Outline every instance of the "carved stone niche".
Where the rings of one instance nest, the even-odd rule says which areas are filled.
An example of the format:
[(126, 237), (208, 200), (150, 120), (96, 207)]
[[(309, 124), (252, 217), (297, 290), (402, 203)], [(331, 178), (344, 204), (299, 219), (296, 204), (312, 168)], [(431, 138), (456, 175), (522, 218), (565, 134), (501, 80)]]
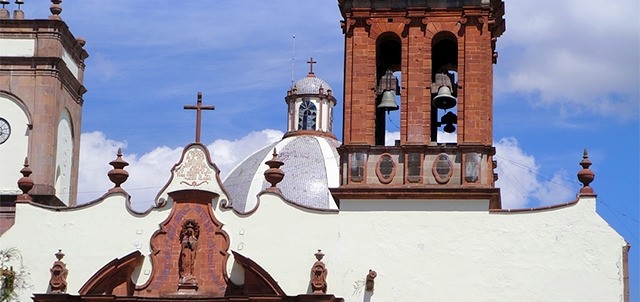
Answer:
[(420, 153), (408, 153), (406, 162), (407, 170), (407, 181), (411, 183), (416, 183), (421, 181), (422, 169), (421, 165), (422, 161), (422, 157)]
[(366, 154), (362, 152), (358, 152), (350, 154), (350, 161), (349, 165), (351, 181), (356, 182), (362, 182), (365, 177), (365, 172)]
[(480, 166), (481, 154), (477, 153), (466, 153), (465, 156), (465, 181), (470, 183), (474, 183), (478, 181), (480, 172)]
[(179, 283), (179, 289), (184, 287), (197, 289), (197, 280), (195, 276), (196, 259), (198, 247), (198, 241), (200, 233), (200, 228), (197, 222), (192, 219), (188, 219), (183, 223), (179, 238), (181, 247), (179, 261), (178, 259), (179, 275), (180, 276)]

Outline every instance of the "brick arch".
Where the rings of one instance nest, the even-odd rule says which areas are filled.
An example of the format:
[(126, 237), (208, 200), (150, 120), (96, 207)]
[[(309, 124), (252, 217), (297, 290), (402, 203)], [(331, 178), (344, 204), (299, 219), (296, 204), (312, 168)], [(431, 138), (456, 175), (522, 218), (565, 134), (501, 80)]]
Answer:
[(117, 258), (108, 263), (95, 273), (79, 290), (79, 295), (104, 295), (133, 296), (135, 285), (130, 277), (137, 266), (141, 265), (143, 257), (139, 251), (135, 251), (121, 258)]
[(369, 32), (369, 37), (373, 39), (378, 39), (379, 36), (385, 33), (393, 33), (400, 37), (401, 37), (404, 29), (405, 25), (404, 23), (382, 23), (376, 22), (371, 25)]
[(425, 33), (425, 37), (431, 39), (438, 34), (445, 32), (449, 33), (455, 37), (457, 37), (457, 33), (461, 25), (457, 22), (428, 22), (426, 26)]

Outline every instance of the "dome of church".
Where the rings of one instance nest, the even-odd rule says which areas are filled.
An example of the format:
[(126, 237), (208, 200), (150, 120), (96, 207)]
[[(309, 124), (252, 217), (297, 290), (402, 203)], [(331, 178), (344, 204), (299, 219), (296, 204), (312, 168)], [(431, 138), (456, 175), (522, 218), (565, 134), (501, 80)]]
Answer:
[(313, 73), (309, 73), (307, 76), (299, 80), (294, 84), (294, 88), (297, 89), (297, 94), (320, 94), (319, 88), (321, 87), (324, 89), (324, 93), (326, 93), (330, 90), (332, 90), (328, 83), (321, 79), (317, 77), (315, 77)]
[(234, 168), (223, 183), (234, 209), (240, 212), (250, 212), (255, 208), (257, 201), (257, 194), (271, 185), (265, 181), (264, 173), (269, 167), (264, 163), (271, 159), (274, 148), (278, 154), (278, 159), (285, 163), (281, 168), (285, 174), (284, 179), (277, 185), (286, 199), (295, 204), (302, 207), (322, 210), (338, 208), (328, 188), (339, 186), (339, 156), (336, 149), (341, 143), (330, 137), (307, 135), (286, 137), (280, 141), (267, 146), (251, 155)]

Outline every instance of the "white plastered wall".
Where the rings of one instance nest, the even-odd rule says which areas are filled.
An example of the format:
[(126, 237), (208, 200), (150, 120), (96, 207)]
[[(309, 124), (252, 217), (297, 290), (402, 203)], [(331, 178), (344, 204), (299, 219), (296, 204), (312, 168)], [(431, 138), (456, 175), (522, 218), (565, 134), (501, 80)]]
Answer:
[(0, 194), (14, 194), (16, 195), (21, 193), (17, 185), (18, 179), (22, 176), (19, 172), (22, 168), (28, 153), (29, 131), (28, 125), (29, 121), (26, 109), (20, 102), (9, 96), (0, 92), (0, 117), (6, 120), (10, 125), (11, 129), (11, 133), (8, 139), (4, 143), (0, 144), (0, 158), (2, 162), (2, 173), (0, 173)]
[(148, 256), (150, 251), (149, 241), (152, 234), (158, 229), (158, 225), (168, 217), (170, 208), (158, 209), (144, 216), (134, 215), (127, 210), (125, 194), (116, 193), (95, 204), (73, 210), (56, 211), (22, 203), (16, 205), (16, 224), (0, 236), (0, 248), (17, 247), (23, 258), (23, 262), (30, 274), (28, 281), (29, 288), (20, 292), (20, 301), (31, 301), (32, 293), (46, 293), (50, 276), (49, 270), (56, 259), (54, 255), (60, 248), (65, 255), (63, 259), (69, 272), (67, 279), (68, 285), (67, 293), (77, 294), (79, 289), (92, 275), (109, 262), (116, 258), (120, 258), (138, 250), (146, 256), (142, 268), (134, 274), (139, 275), (138, 282), (143, 283), (147, 280), (151, 271), (151, 264)]
[[(552, 210), (524, 213), (487, 213), (487, 201), (412, 201), (408, 200), (368, 201), (342, 201), (340, 214), (310, 212), (285, 204), (277, 196), (262, 195), (259, 207), (253, 215), (243, 218), (228, 211), (215, 210), (231, 239), (231, 248), (254, 260), (266, 270), (290, 296), (308, 292), (309, 276), (316, 249), (322, 249), (328, 270), (328, 292), (349, 301), (434, 301), (622, 301), (622, 251), (625, 241), (595, 213), (595, 198), (583, 198), (578, 204)], [(373, 294), (364, 290), (364, 280), (370, 268), (378, 272)]]
[[(219, 209), (214, 203), (214, 211), (230, 238), (230, 249), (252, 259), (270, 273), (289, 296), (308, 293), (310, 272), (316, 250), (322, 249), (328, 272), (328, 292), (349, 301), (451, 301), (622, 301), (622, 251), (625, 241), (596, 214), (594, 198), (583, 198), (575, 205), (545, 211), (516, 213), (487, 213), (487, 201), (420, 201), (406, 200), (342, 201), (340, 213), (310, 211), (287, 204), (276, 195), (262, 194), (257, 210), (249, 216), (240, 216), (230, 210)], [(51, 267), (58, 249), (63, 250), (69, 271), (68, 292), (73, 295), (99, 269), (110, 261), (138, 250), (145, 256), (144, 266), (135, 275), (137, 284), (142, 284), (148, 279), (151, 268), (149, 261), (149, 239), (169, 213), (168, 208), (153, 211), (145, 216), (134, 216), (125, 209), (125, 196), (117, 194), (87, 208), (70, 211), (57, 212), (24, 204), (17, 204), (16, 224), (0, 237), (0, 247), (14, 246), (19, 248), (31, 273), (31, 289), (21, 295), (22, 301), (30, 301), (30, 294), (46, 292)], [(364, 290), (364, 279), (370, 268), (378, 273), (373, 294)]]

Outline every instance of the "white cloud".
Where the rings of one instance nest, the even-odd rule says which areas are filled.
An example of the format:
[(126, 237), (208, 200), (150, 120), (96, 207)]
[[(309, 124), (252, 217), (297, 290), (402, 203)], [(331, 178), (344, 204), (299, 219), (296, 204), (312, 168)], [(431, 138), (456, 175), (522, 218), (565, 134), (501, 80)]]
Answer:
[[(172, 148), (164, 146), (158, 147), (140, 156), (136, 154), (127, 154), (126, 149), (126, 143), (109, 139), (101, 132), (82, 133), (81, 142), (79, 184), (78, 202), (83, 203), (98, 198), (114, 185), (108, 180), (107, 173), (112, 167), (107, 163), (116, 158), (117, 148), (123, 148), (123, 159), (130, 164), (125, 168), (129, 173), (129, 179), (121, 186), (132, 196), (131, 201), (134, 208), (138, 210), (144, 210), (151, 205), (155, 196), (168, 180), (170, 176), (170, 171), (174, 164), (178, 162), (182, 153), (183, 147)], [(252, 132), (236, 140), (229, 140), (219, 139), (208, 145), (213, 162), (221, 169), (221, 177), (229, 173), (233, 167), (246, 157), (262, 147), (282, 138), (283, 133), (277, 130), (265, 129), (266, 130)]]
[(231, 141), (223, 139), (219, 139), (208, 145), (208, 148), (212, 155), (212, 159), (219, 168), (223, 179), (241, 161), (259, 149), (268, 145), (281, 139), (284, 133), (278, 130), (268, 129), (251, 132), (243, 137)]
[[(559, 2), (551, 0), (511, 1), (506, 4), (507, 31), (498, 41), (498, 50), (505, 53), (507, 60), (499, 60), (498, 70), (509, 70), (505, 73), (498, 72), (495, 86), (498, 92), (518, 92), (529, 96), (534, 105), (555, 108), (562, 114), (578, 114), (582, 112), (592, 112), (607, 116), (615, 114), (626, 118), (638, 116), (638, 93), (637, 84), (640, 79), (640, 63), (639, 48), (640, 27), (629, 20), (637, 20), (638, 2), (634, 0), (621, 0), (612, 2), (569, 0)], [(620, 108), (629, 108), (632, 110), (620, 110)]]
[(511, 209), (520, 208), (545, 206), (567, 202), (572, 200), (578, 190), (570, 188), (572, 186), (566, 179), (566, 174), (562, 171), (557, 172), (548, 180), (540, 179), (540, 169), (534, 157), (525, 153), (518, 145), (518, 141), (514, 138), (502, 138), (499, 142), (495, 144), (496, 150), (496, 158), (498, 162), (497, 172), (499, 176), (496, 186), (501, 188), (502, 202), (502, 207)]

